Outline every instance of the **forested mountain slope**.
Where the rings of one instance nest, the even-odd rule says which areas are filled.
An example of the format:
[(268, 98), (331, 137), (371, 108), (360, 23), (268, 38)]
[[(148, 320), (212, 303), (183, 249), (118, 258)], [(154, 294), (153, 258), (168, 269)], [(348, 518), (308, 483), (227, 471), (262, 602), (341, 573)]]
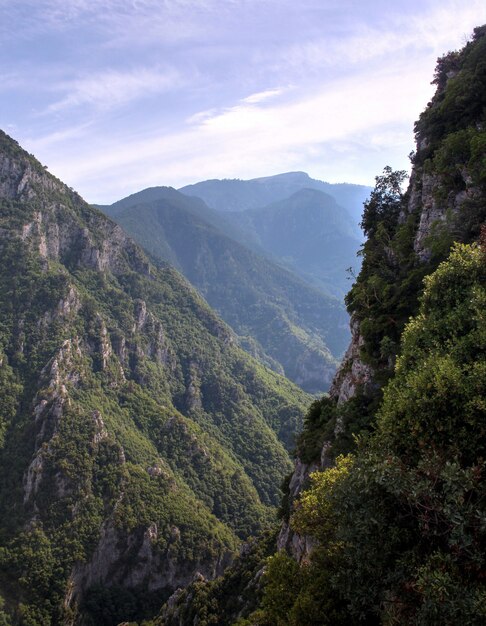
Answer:
[(110, 205), (94, 205), (98, 208), (111, 217), (116, 219), (119, 214), (132, 207), (147, 204), (152, 204), (158, 201), (163, 201), (175, 207), (178, 207), (181, 211), (201, 220), (210, 225), (225, 235), (238, 241), (243, 235), (240, 227), (232, 224), (222, 212), (211, 208), (200, 198), (185, 195), (171, 187), (158, 186), (145, 189), (130, 195), (117, 201)]
[(157, 188), (152, 191), (158, 199), (148, 202), (137, 202), (151, 196), (152, 190), (146, 190), (130, 198), (118, 202), (110, 207), (102, 207), (155, 258), (166, 260), (178, 268), (235, 331), (243, 347), (266, 364), (282, 373), (311, 393), (327, 390), (334, 374), (338, 360), (343, 354), (349, 335), (346, 312), (339, 301), (312, 287), (287, 270), (250, 250), (227, 236), (205, 217), (212, 212), (199, 199), (187, 197), (169, 188)]
[(369, 195), (371, 188), (361, 185), (356, 185), (345, 183), (333, 184), (314, 179), (304, 172), (289, 172), (271, 176), (247, 180), (229, 179), (219, 180), (219, 179), (203, 181), (183, 187), (179, 190), (184, 194), (201, 198), (211, 207), (223, 212), (241, 211), (260, 208), (274, 202), (286, 199), (302, 189), (314, 189), (325, 193), (333, 197), (337, 203), (349, 214), (356, 226), (360, 220), (363, 203)]
[(211, 207), (218, 210), (224, 220), (238, 230), (237, 240), (257, 252), (261, 252), (295, 272), (307, 281), (342, 300), (349, 287), (348, 267), (356, 275), (360, 266), (356, 255), (362, 242), (362, 232), (359, 227), (364, 199), (368, 197), (371, 189), (365, 186), (346, 184), (331, 184), (313, 179), (303, 172), (292, 172), (269, 177), (250, 180), (215, 180), (205, 181), (181, 188), (184, 194), (201, 198)]
[[(417, 147), (408, 191), (401, 193), (405, 174), (386, 168), (364, 208), (363, 225), (366, 236), (361, 272), (347, 298), (354, 337), (328, 396), (311, 404), (298, 445), (296, 464), (281, 508), (282, 521), (277, 553), (267, 560), (262, 546), (259, 563), (249, 561), (247, 570), (240, 561), (220, 582), (191, 587), (161, 613), (159, 624), (182, 624), (179, 618), (197, 607), (208, 623), (213, 619), (240, 626), (369, 625), (440, 626), (462, 624), (480, 625), (486, 622), (486, 497), (484, 479), (486, 404), (486, 130), (486, 26), (481, 26), (461, 51), (449, 53), (439, 60), (435, 76), (436, 94), (416, 124)], [(240, 599), (243, 587), (253, 584), (253, 599), (246, 604), (220, 592), (230, 580)]]
[(272, 520), (282, 478), (290, 467), (288, 453), (309, 397), (286, 379), (262, 367), (236, 346), (233, 333), (174, 269), (155, 266), (121, 228), (66, 187), (4, 133), (0, 134), (0, 506), (0, 619), (6, 624), (46, 625), (78, 623), (80, 610), (85, 624), (115, 624), (127, 617), (142, 618), (178, 586), (187, 584), (198, 572), (211, 579), (231, 561), (240, 538), (259, 532)]
[[(352, 317), (353, 340), (331, 390), (331, 398), (313, 406), (298, 447), (297, 467), (290, 484), (290, 501), (299, 494), (311, 470), (332, 465), (338, 454), (355, 450), (354, 436), (372, 431), (371, 439), (335, 468), (316, 476), (313, 488), (301, 497), (300, 510), (282, 530), (279, 543), (298, 560), (310, 558), (313, 536), (330, 548), (316, 550), (311, 560), (318, 569), (322, 595), (313, 610), (334, 614), (336, 623), (357, 623), (366, 616), (367, 623), (429, 624), (484, 623), (484, 550), (482, 466), (484, 440), (485, 352), (484, 288), (486, 284), (484, 247), (457, 247), (448, 258), (453, 242), (475, 243), (486, 220), (485, 132), (486, 112), (486, 27), (479, 27), (466, 47), (439, 59), (435, 76), (436, 94), (416, 124), (417, 151), (413, 159), (413, 171), (407, 193), (401, 194), (402, 173), (385, 169), (364, 209), (363, 226), (366, 236), (362, 269), (346, 300)], [(291, 603), (296, 613), (288, 623), (303, 624), (310, 607), (298, 615), (297, 605), (305, 601), (296, 594)], [(302, 594), (312, 593), (312, 584), (304, 583)], [(344, 551), (332, 551), (337, 542), (344, 542)], [(401, 337), (411, 315), (415, 316)]]
[(315, 189), (305, 188), (296, 192), (289, 197), (272, 203), (261, 208), (232, 213), (227, 217), (248, 233), (249, 241), (253, 241), (274, 258), (278, 259), (300, 275), (327, 292), (342, 298), (349, 289), (350, 267), (354, 276), (359, 270), (359, 260), (357, 256), (361, 241), (356, 224), (331, 195)]

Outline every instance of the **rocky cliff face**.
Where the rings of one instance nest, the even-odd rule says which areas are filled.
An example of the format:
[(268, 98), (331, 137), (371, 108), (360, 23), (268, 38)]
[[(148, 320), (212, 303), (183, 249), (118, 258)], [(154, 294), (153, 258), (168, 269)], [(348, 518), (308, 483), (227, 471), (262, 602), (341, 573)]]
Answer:
[(127, 618), (145, 615), (153, 594), (161, 601), (176, 588), (187, 585), (195, 576), (215, 577), (231, 560), (241, 538), (256, 533), (264, 526), (278, 500), (278, 486), (290, 465), (284, 442), (299, 425), (308, 396), (285, 379), (263, 369), (235, 345), (234, 335), (174, 269), (152, 266), (141, 249), (116, 225), (52, 176), (12, 140), (0, 132), (0, 530), (5, 550), (0, 552), (0, 592), (15, 619), (29, 623), (78, 623), (88, 611), (95, 623), (113, 588), (121, 599), (136, 589), (136, 606)]
[[(121, 272), (128, 256), (142, 273), (149, 273), (149, 264), (132, 240), (128, 238), (119, 226), (94, 211), (85, 212), (86, 223), (82, 224), (77, 211), (84, 211), (84, 202), (76, 192), (72, 191), (52, 176), (48, 175), (34, 159), (22, 158), (3, 152), (0, 156), (0, 197), (4, 200), (12, 200), (29, 206), (30, 219), (22, 224), (19, 234), (22, 240), (27, 242), (44, 258), (66, 264), (69, 267), (85, 267), (99, 271), (109, 271), (115, 274)], [(94, 239), (92, 230), (97, 230), (98, 244)], [(4, 230), (3, 235), (18, 235)]]
[[(334, 423), (334, 439), (338, 439), (347, 427), (345, 422), (346, 406), (357, 397), (380, 400), (382, 385), (392, 376), (397, 348), (396, 337), (375, 329), (378, 316), (393, 318), (400, 332), (410, 315), (415, 313), (417, 297), (422, 288), (421, 278), (435, 269), (447, 256), (453, 241), (469, 242), (478, 238), (481, 224), (486, 220), (486, 188), (484, 174), (484, 149), (486, 138), (484, 127), (484, 104), (485, 80), (483, 67), (486, 50), (486, 27), (476, 28), (472, 41), (458, 53), (450, 53), (439, 59), (435, 79), (438, 91), (416, 125), (417, 152), (413, 157), (413, 169), (407, 192), (388, 211), (384, 203), (380, 206), (383, 229), (388, 229), (386, 244), (379, 240), (377, 223), (370, 231), (364, 250), (364, 261), (358, 284), (372, 313), (367, 313), (366, 307), (356, 305), (357, 297), (348, 296), (352, 314), (351, 323), (352, 340), (332, 383), (329, 394), (336, 404), (336, 417)], [(309, 474), (316, 469), (325, 469), (332, 461), (328, 454), (333, 442), (324, 440), (320, 457), (307, 465), (298, 458), (290, 484), (290, 502), (294, 500), (306, 485)], [(312, 539), (294, 534), (286, 521), (280, 532), (278, 547), (287, 549), (298, 561), (305, 560), (312, 548)], [(399, 286), (398, 296), (391, 304), (383, 305), (388, 287), (394, 280)], [(368, 204), (368, 214), (377, 207), (372, 197)], [(457, 93), (462, 93), (462, 102), (457, 101)], [(376, 293), (377, 288), (384, 292)]]

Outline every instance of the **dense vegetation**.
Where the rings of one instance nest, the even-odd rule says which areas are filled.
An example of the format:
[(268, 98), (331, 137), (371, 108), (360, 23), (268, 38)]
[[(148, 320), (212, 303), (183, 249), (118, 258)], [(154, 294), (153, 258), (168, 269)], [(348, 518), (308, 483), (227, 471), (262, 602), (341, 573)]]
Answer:
[[(416, 125), (418, 150), (413, 156), (414, 170), (407, 193), (403, 193), (405, 172), (395, 172), (388, 166), (376, 180), (376, 185), (364, 207), (362, 227), (367, 238), (361, 250), (362, 268), (346, 299), (348, 309), (359, 328), (361, 361), (371, 368), (373, 375), (366, 385), (359, 387), (351, 400), (337, 408), (334, 401), (333, 422), (322, 419), (311, 427), (317, 446), (328, 437), (333, 441), (336, 418), (342, 424), (337, 438), (342, 442), (334, 447), (339, 453), (353, 449), (353, 435), (369, 429), (382, 396), (382, 388), (394, 373), (394, 363), (400, 348), (400, 337), (409, 318), (417, 313), (424, 277), (432, 273), (447, 256), (454, 242), (470, 243), (478, 239), (480, 227), (486, 220), (485, 134), (486, 110), (482, 104), (481, 96), (486, 90), (486, 75), (484, 71), (486, 52), (485, 27), (475, 29), (472, 39), (461, 51), (450, 53), (439, 59), (435, 78), (437, 92)], [(342, 377), (353, 363), (345, 363), (340, 373)], [(304, 432), (301, 443), (309, 436)], [(461, 90), (461, 99), (454, 97)]]
[[(347, 299), (356, 331), (354, 351), (337, 376), (332, 396), (315, 401), (309, 409), (296, 449), (301, 463), (317, 463), (325, 449), (325, 468), (312, 474), (297, 499), (284, 498), (281, 514), (296, 535), (313, 539), (313, 549), (304, 551), (301, 563), (284, 550), (266, 559), (260, 607), (236, 623), (240, 626), (379, 625), (435, 626), (478, 625), (486, 623), (486, 494), (484, 485), (486, 398), (486, 162), (484, 156), (486, 27), (479, 27), (463, 50), (440, 58), (436, 75), (437, 93), (416, 125), (418, 148), (408, 192), (403, 193), (404, 173), (386, 168), (365, 206), (362, 223), (367, 239), (362, 251), (363, 267)], [(341, 381), (356, 373), (355, 364), (364, 375), (346, 402), (337, 403)]]
[[(311, 393), (326, 391), (349, 338), (345, 309), (338, 300), (311, 286), (289, 271), (227, 236), (211, 210), (200, 200), (185, 196), (170, 188), (153, 188), (136, 194), (104, 209), (154, 257), (169, 262), (182, 272), (239, 336), (240, 343), (246, 350), (272, 368), (282, 373)], [(357, 245), (354, 239), (354, 247), (342, 264), (343, 269), (353, 256)], [(331, 224), (325, 226), (331, 231)]]
[(355, 454), (339, 457), (334, 468), (313, 474), (310, 488), (302, 495), (290, 522), (295, 530), (320, 540), (308, 564), (300, 567), (284, 553), (272, 557), (266, 575), (267, 581), (261, 614), (252, 624), (407, 624), (411, 625), (482, 624), (486, 618), (485, 552), (486, 542), (486, 520), (484, 476), (486, 397), (486, 321), (484, 315), (486, 299), (486, 251), (476, 246), (457, 246), (450, 257), (427, 280), (419, 314), (406, 326), (394, 380), (387, 387), (372, 438), (361, 444)]
[(288, 453), (310, 397), (282, 377), (262, 367), (236, 346), (231, 331), (174, 269), (152, 265), (142, 251), (112, 222), (49, 174), (3, 132), (0, 136), (0, 160), (4, 174), (0, 187), (0, 619), (5, 623), (41, 626), (73, 622), (81, 608), (86, 623), (113, 625), (123, 617), (137, 619), (150, 615), (177, 586), (187, 584), (198, 570), (208, 577), (220, 573), (233, 557), (241, 538), (260, 532), (273, 522), (282, 477), (291, 469)]
[[(486, 565), (486, 493), (484, 483), (486, 396), (486, 232), (483, 247), (459, 245), (427, 280), (418, 315), (410, 321), (404, 333), (395, 377), (386, 389), (373, 434), (361, 440), (353, 454), (338, 456), (334, 467), (312, 474), (309, 488), (302, 493), (289, 519), (294, 532), (311, 536), (319, 542), (305, 562), (299, 563), (283, 551), (266, 558), (262, 552), (258, 562), (244, 560), (210, 585), (199, 582), (179, 598), (179, 615), (188, 616), (188, 621), (177, 622), (171, 610), (157, 624), (190, 623), (196, 607), (203, 624), (232, 624), (240, 626), (299, 626), (399, 624), (437, 626), (462, 624), (481, 625), (486, 620), (486, 587), (484, 576)], [(255, 610), (255, 602), (243, 603), (238, 585), (241, 578), (254, 587), (259, 606)], [(307, 418), (308, 426), (324, 414), (328, 417), (329, 401), (314, 402)], [(230, 611), (239, 597), (238, 613)]]
[[(436, 75), (437, 93), (417, 124), (418, 146), (409, 192), (402, 194), (403, 173), (386, 168), (365, 206), (362, 223), (366, 236), (361, 272), (346, 301), (358, 327), (361, 340), (360, 358), (372, 374), (365, 386), (358, 386), (352, 398), (338, 406), (334, 398), (325, 398), (311, 406), (298, 446), (298, 454), (306, 463), (317, 459), (326, 440), (329, 460), (337, 457), (334, 467), (313, 474), (310, 486), (286, 513), (295, 532), (315, 537), (319, 543), (306, 563), (299, 565), (285, 553), (276, 554), (268, 563), (264, 600), (250, 624), (428, 624), (483, 624), (486, 618), (484, 493), (485, 345), (486, 251), (484, 233), (481, 246), (456, 244), (448, 258), (453, 241), (475, 242), (486, 219), (483, 131), (486, 112), (480, 94), (486, 93), (486, 28), (480, 27), (462, 51), (440, 58)], [(344, 377), (352, 363), (345, 364), (339, 376)]]
[[(245, 626), (246, 620), (261, 602), (263, 590), (262, 577), (267, 560), (275, 550), (276, 532), (271, 530), (265, 532), (257, 539), (252, 539), (246, 544), (241, 554), (223, 576), (213, 581), (197, 580), (185, 589), (178, 592), (171, 600), (170, 610), (163, 610), (154, 622), (153, 626), (177, 626), (196, 623), (201, 626), (236, 623), (240, 626)], [(152, 626), (150, 622), (143, 626)]]
[(359, 264), (355, 256), (361, 241), (361, 234), (347, 210), (338, 204), (332, 196), (317, 189), (304, 188), (296, 192), (289, 197), (256, 209), (250, 209), (225, 215), (229, 219), (249, 233), (248, 241), (256, 241), (261, 248), (302, 277), (328, 292), (342, 298), (349, 288), (347, 268), (356, 273), (359, 269)]

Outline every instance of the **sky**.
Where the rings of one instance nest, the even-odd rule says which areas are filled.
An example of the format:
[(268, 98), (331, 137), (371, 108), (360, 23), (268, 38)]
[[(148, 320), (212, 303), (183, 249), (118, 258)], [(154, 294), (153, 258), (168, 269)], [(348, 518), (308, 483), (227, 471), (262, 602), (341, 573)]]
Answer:
[(486, 23), (486, 0), (0, 0), (0, 126), (67, 184), (92, 203), (110, 203), (143, 188), (159, 185), (180, 186), (209, 178), (250, 178), (290, 171), (305, 171), (319, 180), (372, 185), (387, 164), (396, 169), (409, 169), (408, 155), (414, 148), (413, 124), (433, 94), (431, 82), (437, 57), (465, 45), (474, 27)]

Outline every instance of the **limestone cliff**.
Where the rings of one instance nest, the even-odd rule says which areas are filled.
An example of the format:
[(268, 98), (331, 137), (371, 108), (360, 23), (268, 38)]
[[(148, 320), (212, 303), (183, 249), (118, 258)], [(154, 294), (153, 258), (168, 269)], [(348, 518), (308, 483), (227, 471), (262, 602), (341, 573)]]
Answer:
[[(449, 53), (439, 60), (434, 81), (437, 86), (436, 94), (416, 124), (416, 153), (412, 155), (413, 168), (407, 191), (402, 194), (396, 183), (401, 178), (387, 169), (383, 177), (377, 178), (377, 186), (365, 206), (363, 225), (368, 237), (363, 249), (363, 267), (347, 299), (351, 320), (352, 340), (328, 393), (336, 405), (332, 437), (323, 441), (321, 454), (309, 464), (297, 459), (295, 470), (290, 482), (290, 497), (291, 504), (305, 486), (309, 473), (332, 464), (332, 449), (340, 438), (352, 436), (351, 428), (367, 428), (381, 395), (381, 388), (392, 377), (400, 334), (409, 317), (417, 312), (417, 300), (422, 288), (422, 278), (433, 271), (447, 256), (453, 241), (470, 242), (478, 238), (481, 224), (486, 220), (486, 188), (484, 172), (486, 137), (484, 126), (486, 27), (476, 28), (472, 39), (460, 52)], [(285, 548), (299, 561), (306, 558), (313, 542), (308, 538), (296, 536), (284, 521), (278, 541), (279, 550)]]
[(291, 465), (286, 447), (300, 423), (308, 396), (285, 379), (264, 369), (236, 346), (233, 333), (173, 268), (151, 264), (143, 251), (115, 223), (85, 203), (80, 196), (57, 180), (11, 139), (0, 132), (0, 535), (0, 590), (10, 614), (23, 623), (77, 623), (89, 616), (95, 623), (112, 593), (132, 608), (119, 619), (149, 617), (152, 597), (161, 601), (178, 587), (187, 585), (196, 575), (214, 579), (231, 561), (241, 538), (258, 533), (266, 525), (279, 498), (278, 486)]

